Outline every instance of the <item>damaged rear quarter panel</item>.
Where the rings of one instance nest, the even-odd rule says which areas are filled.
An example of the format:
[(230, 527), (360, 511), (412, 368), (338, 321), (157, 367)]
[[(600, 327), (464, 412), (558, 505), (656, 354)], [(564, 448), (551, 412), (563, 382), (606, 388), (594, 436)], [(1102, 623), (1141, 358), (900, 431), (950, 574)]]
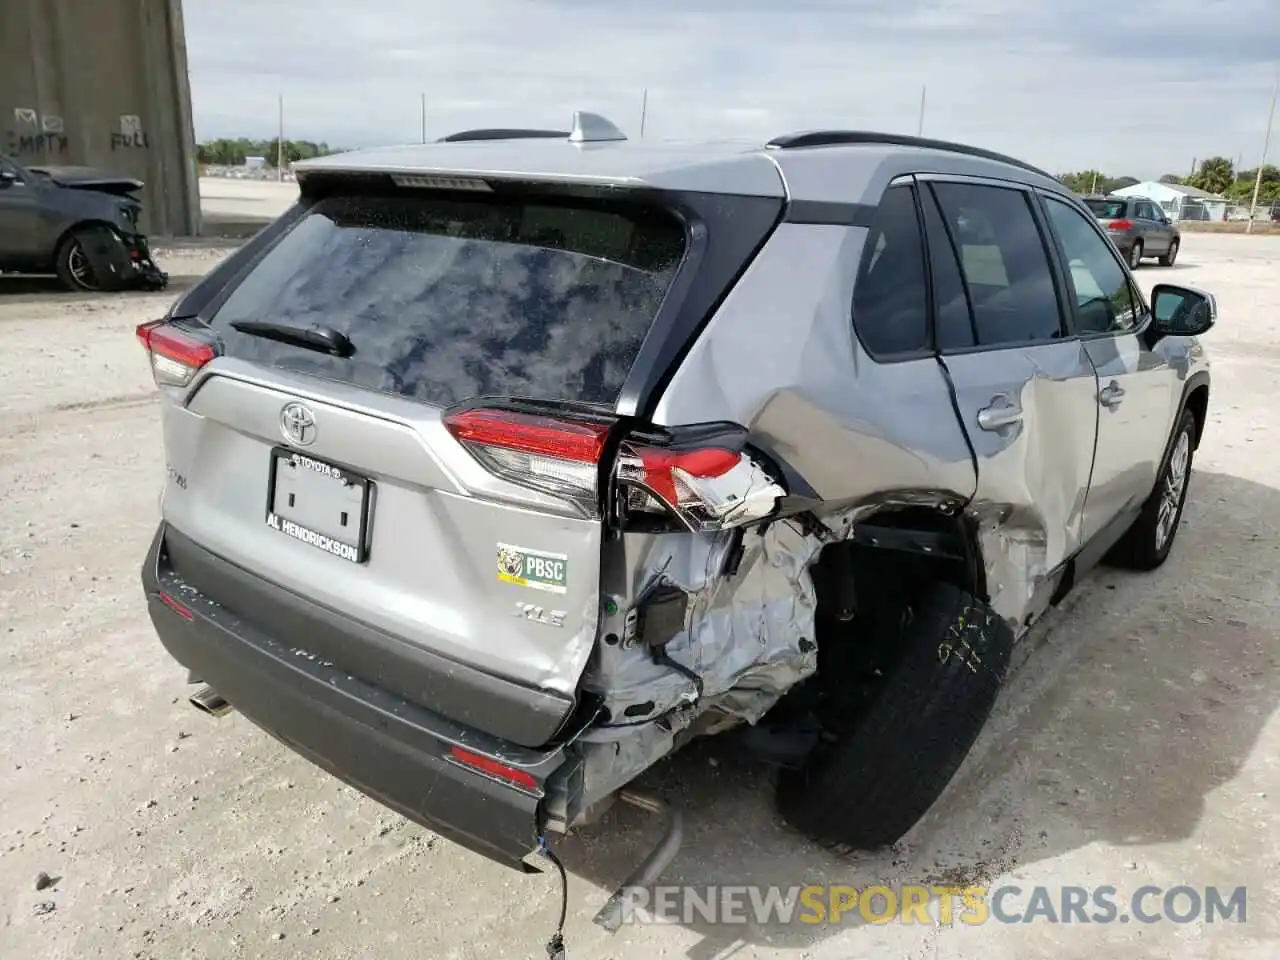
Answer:
[[(746, 426), (754, 439), (789, 463), (825, 501), (821, 511), (833, 528), (890, 504), (943, 504), (954, 510), (975, 493), (975, 467), (967, 439), (955, 416), (944, 371), (933, 357), (881, 365), (867, 359), (854, 335), (851, 316), (852, 292), (866, 231), (858, 227), (782, 223), (696, 341), (659, 402), (653, 419), (660, 427), (729, 420)], [(723, 576), (732, 534), (626, 534), (604, 579), (622, 619), (650, 580), (661, 574), (690, 595), (685, 631), (668, 651), (691, 669), (707, 671), (702, 707), (730, 690), (756, 689), (758, 696), (732, 696), (736, 716), (755, 722), (788, 686), (812, 671), (813, 615), (813, 586), (808, 569), (823, 544), (793, 522), (780, 522), (743, 534), (741, 561), (734, 576)], [(602, 633), (623, 638), (618, 645), (603, 644), (595, 680), (609, 692), (611, 714), (632, 707), (635, 717), (654, 716), (697, 693), (688, 679), (644, 655), (631, 664), (625, 657), (626, 623), (606, 618)], [(754, 673), (771, 663), (779, 668), (775, 678), (757, 679)]]
[[(781, 223), (697, 339), (656, 406), (652, 420), (661, 427), (727, 420), (747, 427), (753, 439), (787, 462), (823, 499), (823, 521), (841, 537), (854, 519), (893, 504), (964, 504), (976, 491), (975, 462), (954, 411), (946, 375), (935, 358), (876, 365), (864, 354), (854, 335), (851, 313), (853, 287), (867, 230), (858, 227)], [(739, 533), (624, 534), (605, 554), (605, 599), (600, 642), (583, 684), (604, 696), (609, 720), (583, 735), (585, 799), (590, 802), (617, 788), (672, 748), (696, 721), (698, 733), (762, 717), (788, 689), (813, 673), (817, 665), (815, 629), (816, 596), (810, 570), (824, 543), (791, 518), (742, 531), (737, 566), (731, 561)], [(632, 613), (647, 587), (661, 579), (688, 594), (683, 628), (669, 638), (640, 636)], [(653, 660), (648, 643), (666, 640), (666, 655), (699, 678), (703, 692), (683, 671)]]
[(851, 315), (853, 287), (867, 230), (860, 227), (782, 223), (693, 346), (656, 408), (654, 421), (663, 427), (705, 421), (733, 421), (745, 426), (804, 477), (832, 510), (896, 501), (903, 491), (910, 502), (966, 503), (976, 489), (975, 464), (963, 429), (954, 415), (949, 387), (939, 362), (931, 357), (884, 364), (873, 362), (856, 342)]
[[(853, 282), (866, 230), (782, 223), (694, 343), (656, 407), (653, 420), (660, 427), (722, 420), (741, 424), (805, 478), (836, 514), (895, 495), (905, 476), (912, 486), (951, 488), (950, 496), (962, 501), (974, 488), (973, 466), (963, 434), (938, 429), (936, 405), (950, 403), (936, 360), (900, 365), (887, 378), (862, 358), (853, 334), (851, 312)], [(585, 795), (591, 801), (615, 789), (670, 750), (696, 719), (702, 732), (739, 722), (757, 722), (787, 690), (816, 671), (815, 592), (809, 569), (823, 544), (792, 520), (743, 531), (736, 569), (731, 561), (738, 534), (623, 534), (619, 550), (606, 550), (606, 611), (598, 653), (583, 683), (603, 694), (610, 721), (583, 736)], [(688, 594), (684, 627), (666, 643), (666, 655), (699, 677), (703, 691), (681, 671), (654, 661), (647, 644), (665, 639), (640, 635), (629, 616), (648, 587), (660, 580)], [(875, 387), (856, 375), (863, 369), (888, 390), (901, 409), (895, 416), (884, 397), (872, 401)], [(910, 438), (895, 443), (895, 429)]]
[[(789, 520), (742, 532), (740, 551), (735, 533), (693, 534), (625, 534), (622, 551), (613, 552), (620, 565), (606, 572), (605, 583), (622, 584), (622, 591), (610, 597), (615, 614), (606, 617), (605, 632), (617, 642), (604, 642), (585, 684), (602, 692), (612, 721), (625, 723), (661, 715), (682, 704), (697, 705), (698, 712), (714, 705), (751, 723), (760, 718), (788, 688), (817, 669), (814, 637), (815, 591), (807, 570), (822, 542), (803, 532), (796, 521)], [(682, 625), (668, 633), (656, 633), (653, 627), (628, 615), (658, 583), (682, 591), (688, 598)], [(659, 644), (670, 658), (698, 678), (698, 683), (675, 667), (655, 661), (649, 651)]]

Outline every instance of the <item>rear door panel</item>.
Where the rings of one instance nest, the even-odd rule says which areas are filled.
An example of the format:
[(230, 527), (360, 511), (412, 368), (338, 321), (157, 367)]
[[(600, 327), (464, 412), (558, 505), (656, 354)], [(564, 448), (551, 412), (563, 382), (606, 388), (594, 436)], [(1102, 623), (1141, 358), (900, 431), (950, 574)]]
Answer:
[[(1081, 523), (1094, 453), (1096, 433), (1096, 377), (1088, 356), (1079, 340), (952, 356), (944, 358), (954, 384), (962, 418), (978, 460), (978, 486), (974, 506), (980, 510), (984, 504), (1008, 510), (1006, 525), (1026, 537), (1040, 573), (1054, 569), (1078, 549), (1081, 541)], [(993, 429), (983, 425), (980, 410), (1001, 406), (1001, 400), (1022, 412), (1010, 425)]]
[(1049, 603), (1051, 578), (1080, 546), (1083, 511), (1090, 482), (1097, 431), (1097, 376), (1082, 343), (1067, 334), (1064, 321), (1066, 301), (1055, 277), (1055, 262), (1032, 194), (1000, 183), (931, 177), (925, 219), (935, 277), (959, 264), (961, 280), (954, 302), (939, 303), (937, 340), (953, 384), (959, 413), (977, 459), (978, 486), (969, 510), (979, 521), (993, 607), (1016, 629), (1025, 628)]

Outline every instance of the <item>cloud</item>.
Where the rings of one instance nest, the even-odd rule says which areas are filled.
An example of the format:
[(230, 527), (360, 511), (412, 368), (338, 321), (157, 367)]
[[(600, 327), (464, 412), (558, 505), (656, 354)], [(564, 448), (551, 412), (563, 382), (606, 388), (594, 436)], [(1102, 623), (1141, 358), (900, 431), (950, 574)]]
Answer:
[(925, 135), (978, 143), (1059, 171), (1098, 165), (1109, 172), (1144, 177), (1187, 170), (1193, 159), (1218, 153), (1256, 163), (1280, 39), (1280, 19), (1271, 0), (1171, 0), (1134, 6), (1099, 0), (733, 0), (652, 0), (634, 7), (611, 0), (364, 0), (184, 0), (197, 137), (275, 135), (278, 96), (284, 96), (286, 135), (351, 147), (419, 139), (422, 95), (426, 96), (428, 137), (482, 125), (564, 127), (575, 107), (604, 113), (634, 136), (638, 133), (643, 89), (649, 90), (646, 136), (664, 138), (769, 137), (780, 132), (817, 127), (846, 127), (915, 133), (922, 87), (926, 87)]

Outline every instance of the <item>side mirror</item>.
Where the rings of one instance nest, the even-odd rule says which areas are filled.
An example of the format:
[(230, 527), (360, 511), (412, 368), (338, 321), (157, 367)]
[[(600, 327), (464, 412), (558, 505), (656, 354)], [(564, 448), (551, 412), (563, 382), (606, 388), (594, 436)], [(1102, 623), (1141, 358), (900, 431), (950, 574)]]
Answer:
[(18, 179), (16, 174), (11, 171), (4, 170), (6, 171), (0, 171), (0, 189), (6, 188), (12, 186)]
[(1151, 303), (1153, 317), (1152, 332), (1159, 336), (1198, 336), (1208, 331), (1215, 324), (1217, 316), (1216, 300), (1212, 294), (1192, 288), (1166, 284), (1157, 284), (1152, 288)]

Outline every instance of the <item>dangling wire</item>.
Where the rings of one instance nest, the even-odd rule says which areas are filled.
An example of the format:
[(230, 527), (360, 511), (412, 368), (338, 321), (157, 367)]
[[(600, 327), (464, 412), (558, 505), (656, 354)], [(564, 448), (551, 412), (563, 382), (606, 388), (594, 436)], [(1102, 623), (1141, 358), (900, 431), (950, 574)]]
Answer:
[(544, 837), (539, 837), (539, 847), (541, 854), (551, 861), (556, 867), (560, 877), (561, 897), (560, 914), (556, 930), (546, 945), (546, 950), (549, 960), (565, 960), (566, 956), (563, 934), (563, 930), (567, 914), (567, 875), (562, 863), (557, 856), (553, 853)]

